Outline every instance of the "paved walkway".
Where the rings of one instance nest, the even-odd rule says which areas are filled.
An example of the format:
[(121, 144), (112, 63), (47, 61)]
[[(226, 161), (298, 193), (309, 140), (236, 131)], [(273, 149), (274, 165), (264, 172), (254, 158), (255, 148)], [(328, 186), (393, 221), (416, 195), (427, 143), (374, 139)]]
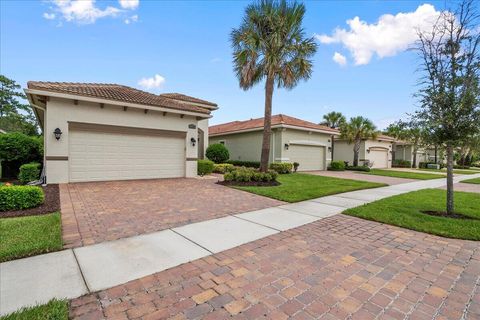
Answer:
[[(44, 255), (7, 262), (0, 264), (0, 314), (6, 314), (25, 306), (45, 302), (55, 297), (72, 299), (88, 293), (106, 289), (157, 273), (167, 269), (257, 240), (273, 235), (283, 237), (281, 231), (287, 231), (294, 228), (326, 218), (341, 212), (346, 208), (352, 207), (391, 196), (419, 189), (441, 187), (445, 182), (444, 178), (415, 182), (374, 189), (356, 191), (312, 200), (205, 221), (152, 233)], [(480, 177), (479, 174), (466, 177), (455, 177), (456, 182), (469, 178)], [(365, 229), (351, 229), (352, 234), (360, 235)], [(325, 228), (334, 232), (338, 231), (337, 227), (326, 224)], [(297, 252), (300, 257), (309, 255), (306, 248), (304, 252)], [(176, 284), (175, 290), (180, 289), (182, 285)], [(290, 250), (287, 244), (282, 250)], [(302, 243), (306, 240), (294, 238)], [(288, 266), (288, 262), (284, 260), (284, 266)], [(334, 247), (333, 252), (341, 248)], [(264, 268), (272, 268), (266, 264)], [(342, 246), (342, 240), (337, 245)]]
[(115, 181), (66, 184), (60, 186), (63, 238), (65, 248), (72, 248), (150, 233), (195, 222), (203, 221), (243, 212), (257, 210), (283, 204), (283, 202), (215, 184), (218, 179), (155, 179), (149, 180)]
[[(455, 184), (454, 185), (454, 190), (456, 191), (471, 192), (476, 193), (480, 193), (480, 184), (462, 183), (457, 183)], [(442, 186), (441, 188), (446, 190), (446, 186)]]
[(369, 182), (384, 183), (389, 185), (393, 185), (418, 181), (414, 179), (409, 179), (383, 176), (371, 175), (353, 171), (346, 171), (316, 171), (306, 172), (306, 173), (323, 176), (339, 178), (365, 181)]

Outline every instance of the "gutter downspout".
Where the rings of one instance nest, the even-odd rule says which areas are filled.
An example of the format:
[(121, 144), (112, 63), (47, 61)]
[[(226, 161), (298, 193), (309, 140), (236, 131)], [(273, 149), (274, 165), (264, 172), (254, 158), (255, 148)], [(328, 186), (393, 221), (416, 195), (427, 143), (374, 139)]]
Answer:
[[(41, 175), (39, 181), (36, 181), (35, 184), (41, 184), (46, 187), (46, 138), (45, 131), (46, 121), (46, 108), (41, 107), (32, 103), (30, 103), (32, 107), (44, 111), (44, 123), (43, 128), (41, 128), (43, 135), (44, 144), (43, 148), (44, 153), (43, 158), (43, 163)], [(38, 114), (37, 117), (38, 119)]]

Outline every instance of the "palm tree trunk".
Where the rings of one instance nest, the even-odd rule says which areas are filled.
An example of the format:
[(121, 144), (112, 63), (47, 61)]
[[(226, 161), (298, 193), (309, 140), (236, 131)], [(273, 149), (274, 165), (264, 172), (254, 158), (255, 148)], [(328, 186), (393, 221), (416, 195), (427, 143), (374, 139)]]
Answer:
[(266, 81), (265, 92), (265, 99), (264, 122), (264, 126), (262, 146), (260, 166), (260, 171), (265, 172), (268, 170), (269, 157), (270, 151), (271, 125), (272, 105), (272, 101), (274, 86), (274, 79), (272, 76), (268, 76)]
[(454, 210), (454, 197), (453, 176), (453, 146), (449, 143), (447, 146), (447, 200), (447, 214), (453, 214)]
[(358, 166), (359, 156), (359, 152), (361, 141), (356, 140), (354, 144), (354, 155), (353, 166)]

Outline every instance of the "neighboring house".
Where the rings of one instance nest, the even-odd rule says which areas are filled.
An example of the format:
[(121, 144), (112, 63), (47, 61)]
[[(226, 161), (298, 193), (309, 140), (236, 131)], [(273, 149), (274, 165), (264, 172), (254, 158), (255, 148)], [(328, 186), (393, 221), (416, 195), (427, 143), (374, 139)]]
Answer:
[[(408, 142), (398, 140), (394, 142), (393, 149), (393, 160), (404, 160), (409, 161), (413, 165), (414, 155), (414, 148), (412, 144)], [(424, 149), (420, 148), (417, 150), (416, 163), (416, 167), (418, 168), (420, 162), (427, 162), (429, 157), (427, 151)]]
[(158, 95), (116, 84), (40, 82), (29, 81), (25, 92), (43, 131), (45, 142), (45, 165), (47, 182), (52, 183), (159, 178), (186, 177), (197, 176), (197, 157), (203, 157), (204, 147), (208, 145), (207, 128), (211, 112), (217, 109), (217, 105), (210, 102), (179, 94), (166, 94)]
[[(380, 135), (375, 139), (362, 140), (359, 153), (359, 165), (361, 165), (369, 163), (372, 168), (391, 168), (392, 162), (392, 149), (394, 138), (384, 135)], [(353, 165), (354, 152), (353, 151), (354, 144), (342, 139), (335, 139), (334, 146), (334, 161), (345, 161), (349, 163), (349, 165)]]
[[(331, 160), (331, 142), (332, 136), (339, 136), (339, 131), (328, 127), (281, 114), (272, 116), (272, 132), (269, 162), (299, 162), (299, 171), (318, 170), (326, 170)], [(209, 140), (210, 144), (217, 143), (221, 143), (225, 145), (230, 153), (230, 159), (234, 160), (255, 161), (260, 161), (262, 144), (264, 122), (264, 118), (258, 118), (245, 121), (236, 121), (209, 127)]]

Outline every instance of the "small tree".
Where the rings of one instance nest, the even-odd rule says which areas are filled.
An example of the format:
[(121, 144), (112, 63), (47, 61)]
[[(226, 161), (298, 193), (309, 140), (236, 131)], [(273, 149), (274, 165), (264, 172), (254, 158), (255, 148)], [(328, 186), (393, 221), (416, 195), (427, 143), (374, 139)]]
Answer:
[(234, 69), (242, 89), (247, 90), (264, 79), (266, 80), (265, 87), (264, 126), (260, 170), (264, 172), (268, 171), (268, 165), (270, 150), (272, 102), (274, 87), (291, 89), (295, 87), (301, 79), (306, 80), (310, 78), (312, 71), (312, 64), (311, 57), (316, 53), (317, 45), (312, 37), (306, 38), (302, 25), (305, 9), (305, 5), (294, 2), (267, 0), (262, 0), (247, 6), (242, 23), (238, 29), (234, 29), (231, 33), (231, 39), (233, 50)]
[[(333, 129), (337, 129), (340, 128), (341, 124), (345, 123), (346, 119), (344, 115), (340, 112), (337, 112), (333, 111), (329, 113), (328, 113), (323, 116), (324, 121), (319, 124), (327, 126)], [(333, 162), (334, 156), (334, 144), (335, 135), (331, 135), (331, 158)]]
[(421, 127), (417, 122), (407, 122), (399, 121), (387, 127), (387, 134), (397, 139), (406, 141), (412, 145), (412, 150), (413, 156), (412, 163), (412, 167), (416, 168), (417, 159), (417, 155), (418, 151), (423, 144), (425, 134), (423, 129)]
[(352, 117), (349, 122), (343, 123), (340, 128), (341, 134), (341, 139), (346, 139), (350, 143), (354, 144), (353, 148), (354, 156), (353, 165), (358, 166), (359, 157), (359, 153), (362, 140), (370, 139), (371, 138), (373, 139), (377, 137), (377, 133), (375, 125), (368, 119), (360, 116), (356, 117)]
[(454, 11), (448, 10), (441, 13), (431, 30), (418, 32), (419, 39), (416, 47), (420, 60), (420, 70), (422, 74), (418, 96), (420, 103), (420, 109), (412, 116), (427, 130), (429, 140), (435, 145), (442, 145), (446, 146), (447, 164), (447, 213), (451, 215), (454, 211), (453, 168), (454, 152), (455, 148), (468, 137), (477, 134), (480, 130), (479, 79), (480, 59), (478, 49), (480, 42), (479, 22), (480, 17), (474, 0), (463, 0)]

